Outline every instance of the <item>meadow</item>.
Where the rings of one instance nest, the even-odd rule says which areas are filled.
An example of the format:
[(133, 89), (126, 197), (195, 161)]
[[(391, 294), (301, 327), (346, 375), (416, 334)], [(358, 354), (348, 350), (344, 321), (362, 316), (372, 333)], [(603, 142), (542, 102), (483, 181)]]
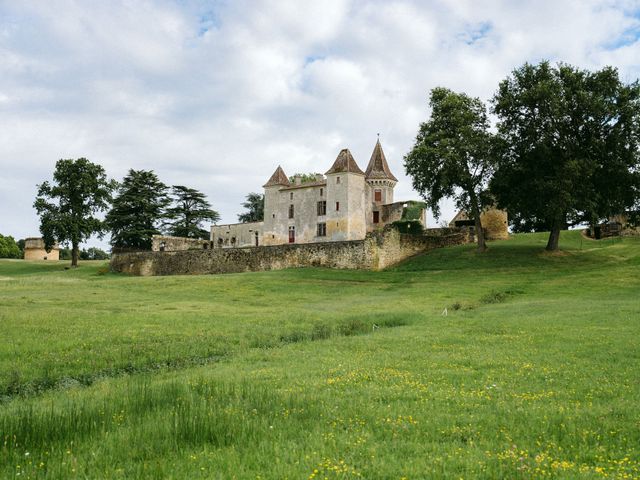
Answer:
[(477, 255), (471, 245), (435, 250), (383, 272), (306, 269), (210, 276), (132, 277), (109, 273), (104, 262), (81, 262), (79, 269), (65, 270), (67, 263), (0, 261), (0, 478), (418, 479), (423, 478), (640, 478), (640, 239), (589, 241), (574, 231), (561, 233), (561, 254), (545, 254), (545, 234), (517, 235), (507, 241), (490, 243), (487, 254)]

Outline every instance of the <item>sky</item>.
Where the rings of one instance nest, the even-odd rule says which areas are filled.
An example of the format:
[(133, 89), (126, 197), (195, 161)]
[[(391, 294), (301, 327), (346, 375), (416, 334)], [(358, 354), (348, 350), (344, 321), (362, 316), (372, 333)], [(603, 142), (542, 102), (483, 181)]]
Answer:
[[(85, 157), (103, 166), (109, 177), (120, 181), (129, 169), (152, 169), (167, 185), (186, 185), (204, 192), (225, 223), (235, 223), (246, 193), (259, 191), (279, 164), (287, 174), (327, 171), (342, 148), (349, 148), (363, 171), (369, 161), (378, 133), (392, 172), (398, 177), (395, 200), (419, 199), (403, 169), (403, 156), (412, 148), (420, 123), (429, 119), (428, 96), (431, 88), (442, 86), (490, 101), (500, 81), (525, 62), (536, 63), (544, 59), (593, 70), (609, 65), (617, 67), (624, 82), (634, 82), (640, 75), (640, 1), (484, 1), (476, 0), (422, 1), (294, 0), (290, 1), (88, 0), (0, 0), (0, 233), (20, 238), (38, 235), (39, 220), (33, 207), (37, 184), (51, 179), (57, 159)], [(440, 220), (449, 220), (456, 213), (452, 203), (444, 201)], [(90, 240), (87, 245), (107, 246), (106, 241)], [(438, 222), (428, 215), (431, 226)]]

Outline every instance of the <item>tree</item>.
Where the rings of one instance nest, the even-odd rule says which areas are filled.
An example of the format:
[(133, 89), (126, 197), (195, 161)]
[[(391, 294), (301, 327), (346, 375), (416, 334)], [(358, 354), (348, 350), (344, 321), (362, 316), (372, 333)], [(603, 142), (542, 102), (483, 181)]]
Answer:
[(80, 253), (80, 259), (85, 260), (106, 260), (110, 258), (109, 254), (101, 249), (96, 247), (91, 247), (87, 249), (82, 249)]
[(112, 203), (112, 208), (106, 216), (106, 222), (111, 234), (110, 244), (117, 249), (134, 249), (151, 250), (152, 236), (160, 233), (159, 229), (165, 209), (170, 202), (167, 192), (168, 188), (165, 184), (161, 182), (153, 171), (137, 170), (130, 169), (118, 188), (118, 192)]
[(493, 140), (489, 127), (486, 108), (482, 101), (477, 98), (472, 98), (463, 93), (456, 93), (444, 88), (439, 87), (432, 90), (430, 95), (431, 117), (427, 122), (422, 123), (412, 150), (405, 156), (404, 163), (408, 175), (412, 177), (413, 186), (427, 202), (437, 219), (439, 215), (439, 201), (445, 197), (452, 197), (459, 208), (464, 209), (470, 213), (474, 220), (478, 241), (478, 252), (486, 251), (486, 244), (480, 216), (483, 205), (487, 200), (486, 187), (493, 168), (492, 146)]
[(214, 222), (219, 221), (220, 217), (219, 213), (212, 209), (204, 194), (194, 189), (188, 188), (184, 186), (172, 186), (173, 206), (166, 210), (165, 217), (169, 220), (164, 224), (168, 227), (167, 233), (172, 236), (196, 238), (209, 238), (209, 232), (201, 227), (201, 223), (207, 220)]
[(247, 211), (238, 215), (238, 221), (242, 223), (256, 222), (263, 221), (264, 217), (264, 195), (262, 194), (251, 192), (246, 197), (246, 201), (242, 205)]
[(55, 243), (70, 242), (72, 247), (72, 267), (77, 267), (80, 244), (94, 234), (102, 236), (105, 229), (104, 222), (94, 215), (107, 210), (111, 198), (111, 194), (116, 185), (114, 181), (109, 181), (102, 166), (92, 163), (85, 158), (75, 159), (62, 159), (57, 161), (52, 184), (46, 181), (39, 185), (34, 206), (40, 218), (40, 229), (47, 249), (51, 248)]
[(499, 206), (505, 207), (524, 225), (550, 226), (547, 250), (557, 250), (560, 232), (567, 224), (600, 218), (623, 211), (634, 203), (639, 191), (640, 90), (638, 82), (625, 86), (619, 79), (617, 70), (608, 67), (594, 73), (563, 64), (553, 67), (546, 61), (536, 65), (525, 64), (500, 83), (498, 91), (493, 99), (493, 109), (499, 120), (497, 127), (502, 149), (499, 163), (491, 184), (491, 190), (496, 195)]
[(15, 240), (12, 236), (4, 236), (0, 233), (0, 258), (9, 258), (18, 259), (24, 257), (18, 245)]

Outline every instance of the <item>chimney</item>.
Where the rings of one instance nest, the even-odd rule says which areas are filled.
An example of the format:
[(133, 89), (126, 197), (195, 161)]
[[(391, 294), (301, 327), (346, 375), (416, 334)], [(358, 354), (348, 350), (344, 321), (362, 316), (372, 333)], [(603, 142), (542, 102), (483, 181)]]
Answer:
[(302, 177), (301, 174), (295, 174), (294, 177), (294, 185), (301, 185), (302, 181)]
[(324, 175), (320, 173), (316, 173), (315, 176), (316, 182), (321, 182), (325, 180)]

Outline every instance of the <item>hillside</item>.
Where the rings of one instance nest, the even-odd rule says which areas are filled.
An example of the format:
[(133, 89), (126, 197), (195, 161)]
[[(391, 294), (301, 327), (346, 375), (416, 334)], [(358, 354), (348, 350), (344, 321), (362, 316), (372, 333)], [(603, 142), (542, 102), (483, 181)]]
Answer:
[(640, 478), (640, 274), (640, 239), (589, 241), (576, 232), (562, 232), (560, 255), (545, 254), (545, 234), (518, 235), (508, 241), (490, 243), (489, 253), (479, 256), (470, 245), (432, 251), (384, 272), (307, 269), (214, 276), (130, 277), (108, 273), (103, 262), (85, 262), (76, 270), (65, 270), (66, 263), (0, 261), (0, 477), (9, 478), (426, 478)]

